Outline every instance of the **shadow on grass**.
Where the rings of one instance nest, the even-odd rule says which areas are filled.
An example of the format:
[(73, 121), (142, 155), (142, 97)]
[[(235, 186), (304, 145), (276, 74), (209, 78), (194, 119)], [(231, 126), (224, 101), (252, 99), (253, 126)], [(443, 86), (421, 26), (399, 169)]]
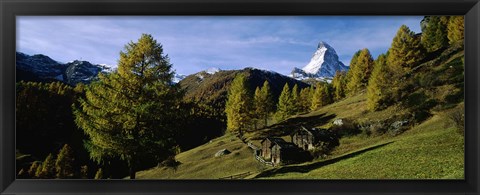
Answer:
[(337, 116), (334, 114), (327, 115), (324, 113), (316, 116), (299, 116), (294, 118), (290, 118), (286, 120), (276, 124), (269, 126), (265, 127), (263, 130), (257, 131), (253, 137), (253, 139), (262, 139), (266, 137), (277, 137), (282, 136), (289, 135), (302, 126), (307, 127), (305, 128), (310, 128), (323, 125), (327, 123), (331, 120)]
[(272, 176), (276, 174), (293, 172), (306, 173), (318, 168), (338, 162), (342, 160), (348, 159), (369, 151), (383, 147), (392, 143), (394, 142), (392, 141), (386, 143), (374, 146), (361, 150), (348, 154), (332, 159), (327, 160), (313, 163), (305, 165), (295, 165), (277, 168), (277, 169), (268, 170), (261, 173), (254, 177), (255, 178), (266, 177)]

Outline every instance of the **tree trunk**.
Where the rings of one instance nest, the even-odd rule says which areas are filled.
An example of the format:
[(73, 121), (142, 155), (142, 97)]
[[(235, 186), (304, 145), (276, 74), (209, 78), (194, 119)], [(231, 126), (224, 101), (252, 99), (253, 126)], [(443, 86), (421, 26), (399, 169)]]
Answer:
[(129, 171), (130, 175), (130, 179), (135, 179), (136, 175), (135, 166), (135, 161), (133, 157), (132, 159), (130, 159), (129, 165), (130, 169)]
[(135, 170), (134, 165), (130, 165), (130, 179), (135, 179), (136, 174)]

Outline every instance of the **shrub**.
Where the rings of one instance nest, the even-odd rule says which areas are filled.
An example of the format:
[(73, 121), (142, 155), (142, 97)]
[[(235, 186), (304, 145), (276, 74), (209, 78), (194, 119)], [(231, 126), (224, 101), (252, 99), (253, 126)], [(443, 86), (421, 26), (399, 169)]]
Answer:
[(464, 132), (465, 120), (464, 104), (460, 104), (460, 105), (448, 112), (447, 113), (447, 117), (449, 120), (447, 123), (451, 122), (456, 129), (458, 133), (462, 134), (463, 136)]

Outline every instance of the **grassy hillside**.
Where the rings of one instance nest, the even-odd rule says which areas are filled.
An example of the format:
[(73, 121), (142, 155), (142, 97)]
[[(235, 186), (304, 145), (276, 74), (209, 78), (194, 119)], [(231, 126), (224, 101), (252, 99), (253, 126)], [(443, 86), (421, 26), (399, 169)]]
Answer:
[[(138, 178), (149, 179), (167, 178), (172, 179), (215, 179), (248, 172), (247, 178), (270, 179), (464, 179), (464, 142), (463, 135), (458, 129), (450, 118), (453, 111), (460, 111), (463, 104), (463, 49), (459, 46), (454, 46), (441, 52), (439, 56), (418, 66), (410, 80), (412, 87), (405, 91), (405, 99), (381, 111), (373, 112), (367, 110), (367, 97), (364, 91), (356, 95), (331, 104), (313, 112), (301, 114), (259, 130), (245, 132), (246, 139), (259, 146), (260, 139), (269, 136), (281, 137), (290, 142), (289, 136), (298, 126), (330, 128), (335, 119), (341, 118), (370, 128), (359, 128), (358, 133), (341, 137), (339, 146), (327, 157), (300, 164), (272, 167), (266, 166), (255, 160), (251, 149), (232, 135), (225, 135), (199, 147), (179, 154), (175, 158), (182, 163), (176, 170), (164, 167), (160, 167), (138, 172)], [(372, 127), (380, 125), (387, 125), (400, 120), (409, 120), (408, 125), (401, 131), (380, 131)], [(214, 157), (215, 153), (222, 149), (228, 149), (233, 153), (220, 157)]]
[[(148, 170), (137, 172), (137, 178), (142, 179), (216, 179), (233, 175), (249, 172), (256, 174), (266, 169), (266, 168), (255, 160), (251, 149), (237, 138), (231, 135), (225, 135), (221, 137), (213, 140), (208, 143), (188, 151), (181, 153), (176, 156), (176, 160), (181, 163), (176, 169), (164, 167), (154, 168)], [(215, 157), (214, 154), (223, 149), (228, 149), (231, 153), (224, 156)]]

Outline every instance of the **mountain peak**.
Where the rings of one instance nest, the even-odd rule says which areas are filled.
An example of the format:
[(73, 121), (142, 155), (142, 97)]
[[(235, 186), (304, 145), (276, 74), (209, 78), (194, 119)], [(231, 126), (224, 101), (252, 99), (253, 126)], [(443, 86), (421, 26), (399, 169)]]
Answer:
[(308, 78), (333, 78), (337, 70), (338, 71), (345, 71), (349, 68), (343, 64), (339, 59), (335, 49), (324, 41), (320, 41), (318, 45), (317, 49), (314, 53), (309, 63), (301, 69), (295, 67), (291, 75), (293, 77), (300, 80)]

